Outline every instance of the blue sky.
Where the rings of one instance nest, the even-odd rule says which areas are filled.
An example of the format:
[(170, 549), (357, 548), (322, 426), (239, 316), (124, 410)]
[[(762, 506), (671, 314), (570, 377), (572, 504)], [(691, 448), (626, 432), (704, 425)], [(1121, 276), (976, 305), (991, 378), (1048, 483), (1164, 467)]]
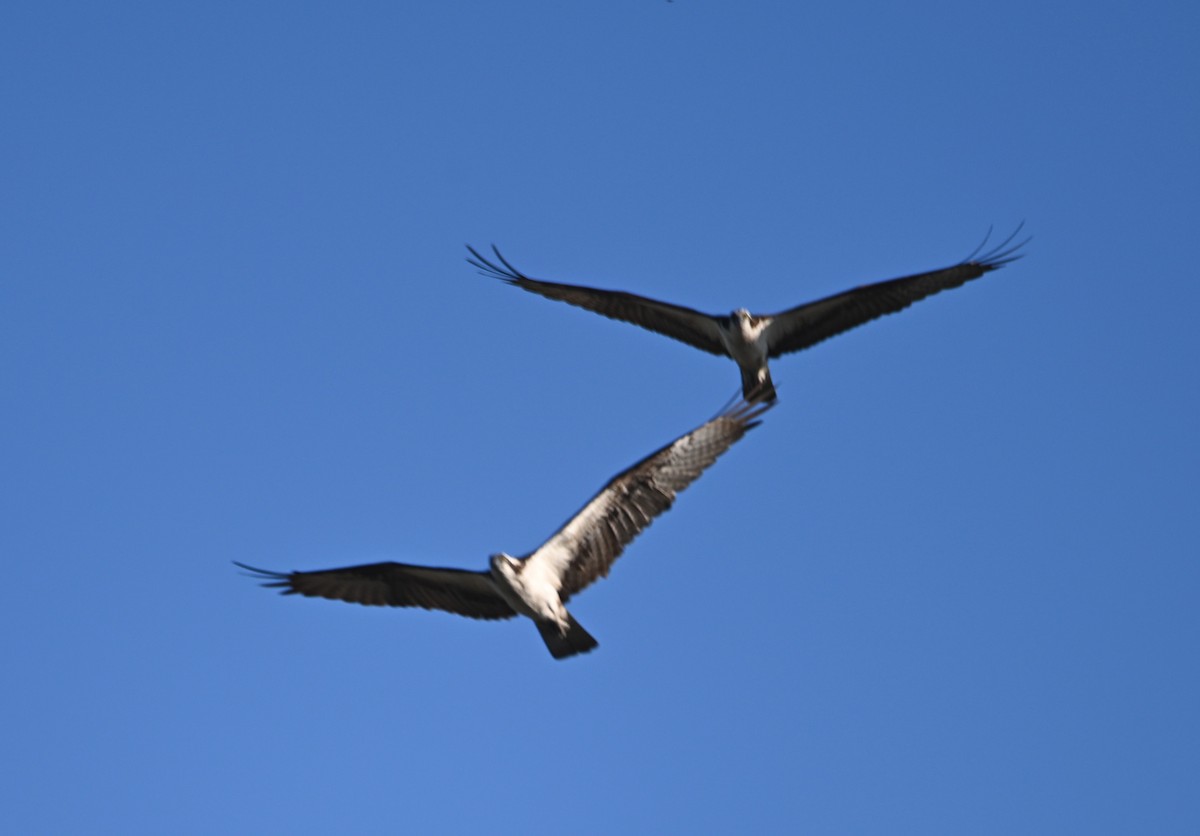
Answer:
[[(0, 15), (0, 462), (5, 762), (0, 804), (11, 832), (234, 833), (1194, 833), (1200, 828), (1195, 513), (1200, 463), (1194, 239), (1199, 181), (1195, 4), (839, 3), (545, 2), (9, 4)], [(230, 562), (311, 570), (385, 559), (482, 569), (490, 552), (532, 550), (618, 470), (710, 417), (738, 386), (734, 365), (646, 332), (520, 293), (469, 269), (463, 244), (496, 244), (530, 275), (628, 290), (710, 311), (782, 309), (850, 286), (947, 265), (1025, 221), (1027, 257), (972, 284), (773, 364), (781, 405), (682, 497), (572, 609), (601, 645), (592, 655), (553, 662), (531, 626), (277, 597), (237, 573)]]

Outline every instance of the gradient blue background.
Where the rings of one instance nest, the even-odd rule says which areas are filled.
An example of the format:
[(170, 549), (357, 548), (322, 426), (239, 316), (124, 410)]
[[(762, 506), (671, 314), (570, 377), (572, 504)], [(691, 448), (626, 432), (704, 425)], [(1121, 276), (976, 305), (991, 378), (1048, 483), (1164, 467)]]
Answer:
[[(534, 3), (8, 3), (0, 14), (0, 423), (3, 817), (8, 833), (1200, 833), (1198, 481), (1198, 102), (1200, 13), (1192, 3), (856, 3), (542, 0)], [(708, 418), (738, 386), (734, 365), (646, 332), (512, 290), (469, 269), (462, 245), (495, 243), (530, 275), (624, 289), (722, 314), (739, 305), (771, 312), (855, 285), (950, 264), (1025, 220), (1028, 257), (977, 282), (772, 365), (782, 404), (686, 494), (572, 610), (602, 644), (593, 655), (555, 664), (530, 626), (278, 597), (237, 574), (232, 559), (278, 569), (315, 569), (388, 559), (481, 569), (489, 552), (532, 550), (617, 471)]]

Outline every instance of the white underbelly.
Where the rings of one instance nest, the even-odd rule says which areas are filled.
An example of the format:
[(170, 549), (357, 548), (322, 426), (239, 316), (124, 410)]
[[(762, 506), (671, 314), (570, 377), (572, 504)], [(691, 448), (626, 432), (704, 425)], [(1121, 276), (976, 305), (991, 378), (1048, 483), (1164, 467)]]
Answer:
[(748, 341), (738, 334), (721, 333), (726, 347), (730, 355), (741, 367), (757, 368), (765, 365), (767, 358), (765, 340), (760, 338)]
[(496, 578), (496, 585), (502, 597), (517, 613), (539, 620), (561, 620), (560, 613), (563, 609), (557, 589), (552, 585), (533, 578), (527, 579), (519, 576), (511, 585), (508, 578)]

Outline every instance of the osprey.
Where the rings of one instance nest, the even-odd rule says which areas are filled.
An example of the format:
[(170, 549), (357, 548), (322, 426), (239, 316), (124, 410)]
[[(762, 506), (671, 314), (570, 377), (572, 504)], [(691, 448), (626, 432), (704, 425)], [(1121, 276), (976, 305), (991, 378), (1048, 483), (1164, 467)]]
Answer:
[(538, 280), (528, 277), (511, 265), (493, 244), (497, 265), (468, 245), (468, 262), (486, 274), (525, 290), (651, 330), (713, 354), (731, 357), (740, 367), (744, 398), (774, 400), (776, 395), (768, 367), (768, 359), (801, 350), (887, 314), (897, 312), (922, 299), (966, 283), (1021, 257), (1017, 252), (1026, 242), (1009, 246), (1020, 230), (1020, 225), (1008, 238), (986, 253), (979, 254), (987, 239), (966, 260), (949, 267), (866, 285), (774, 314), (752, 314), (742, 307), (726, 315), (713, 315), (628, 293)]
[(371, 605), (437, 609), (477, 619), (507, 619), (521, 614), (533, 620), (553, 658), (561, 659), (592, 650), (599, 643), (566, 611), (565, 602), (599, 578), (606, 576), (624, 548), (672, 504), (677, 494), (686, 488), (752, 427), (771, 404), (741, 402), (613, 477), (590, 501), (537, 550), (520, 558), (503, 553), (491, 555), (488, 572), (384, 562), (322, 571), (273, 572), (235, 563), (284, 593)]

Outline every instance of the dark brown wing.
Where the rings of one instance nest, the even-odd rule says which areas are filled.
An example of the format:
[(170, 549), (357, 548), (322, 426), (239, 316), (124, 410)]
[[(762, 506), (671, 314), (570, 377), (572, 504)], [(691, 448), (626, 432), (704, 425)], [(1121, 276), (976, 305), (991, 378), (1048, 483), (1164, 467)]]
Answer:
[(1019, 231), (1020, 227), (1006, 240), (990, 251), (951, 267), (863, 286), (782, 312), (774, 316), (767, 333), (770, 358), (808, 348), (831, 337), (883, 316), (903, 310), (912, 304), (942, 291), (958, 287), (1021, 257), (1017, 252), (1028, 240), (1009, 246)]
[(234, 562), (239, 567), (266, 581), (262, 586), (283, 589), (282, 594), (297, 594), (372, 606), (415, 607), (444, 611), (478, 619), (502, 619), (514, 617), (516, 613), (500, 596), (487, 573), (463, 570), (415, 566), (391, 562), (362, 565), (329, 570), (302, 572), (273, 572)]
[(759, 423), (759, 418), (771, 405), (742, 402), (645, 458), (616, 476), (549, 540), (527, 558), (525, 573), (546, 573), (557, 580), (563, 602), (599, 578), (606, 576), (623, 549), (661, 514), (670, 508), (676, 496), (696, 479), (750, 429)]
[(490, 261), (468, 245), (468, 249), (474, 257), (466, 260), (487, 275), (499, 279), (530, 292), (592, 311), (607, 317), (631, 323), (716, 355), (727, 356), (716, 318), (689, 308), (665, 303), (624, 292), (600, 290), (588, 287), (548, 282), (532, 279), (519, 272), (492, 246), (500, 265)]

